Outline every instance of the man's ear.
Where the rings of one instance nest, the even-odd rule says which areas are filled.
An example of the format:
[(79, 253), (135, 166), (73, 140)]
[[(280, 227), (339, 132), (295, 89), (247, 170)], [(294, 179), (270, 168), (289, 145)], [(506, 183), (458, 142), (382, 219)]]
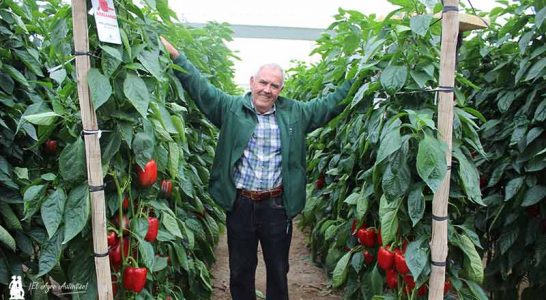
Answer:
[(254, 82), (254, 76), (251, 76), (249, 82), (250, 86), (252, 86)]

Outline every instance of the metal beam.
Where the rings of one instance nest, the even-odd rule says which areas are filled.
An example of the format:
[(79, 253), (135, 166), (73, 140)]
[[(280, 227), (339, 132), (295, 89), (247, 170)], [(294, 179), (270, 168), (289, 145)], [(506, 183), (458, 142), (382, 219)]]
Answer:
[[(314, 28), (294, 27), (273, 26), (251, 25), (229, 24), (229, 27), (234, 31), (233, 37), (238, 38), (252, 38), (275, 39), (304, 40), (309, 40), (314, 41), (319, 38), (325, 29)], [(189, 26), (194, 27), (204, 27), (206, 23), (185, 23)]]

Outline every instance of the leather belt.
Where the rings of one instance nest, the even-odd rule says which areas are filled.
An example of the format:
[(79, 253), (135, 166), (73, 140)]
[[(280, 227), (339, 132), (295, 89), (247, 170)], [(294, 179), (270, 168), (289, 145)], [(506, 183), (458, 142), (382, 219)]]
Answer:
[(253, 201), (262, 201), (267, 200), (273, 198), (279, 197), (283, 194), (283, 189), (282, 185), (277, 187), (270, 190), (262, 191), (251, 191), (243, 189), (238, 189), (238, 191), (240, 195), (249, 199)]

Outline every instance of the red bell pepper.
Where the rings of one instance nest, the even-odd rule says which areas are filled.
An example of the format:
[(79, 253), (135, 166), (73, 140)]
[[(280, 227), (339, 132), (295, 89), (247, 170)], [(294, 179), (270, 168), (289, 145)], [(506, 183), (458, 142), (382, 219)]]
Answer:
[(158, 234), (159, 222), (158, 218), (152, 217), (148, 217), (148, 229), (145, 238), (146, 241), (152, 242), (156, 240)]
[(129, 197), (127, 196), (125, 196), (122, 202), (122, 205), (123, 211), (127, 211), (129, 207)]
[[(121, 244), (118, 240), (118, 243), (111, 247), (110, 246), (109, 252), (109, 256), (111, 265), (116, 268), (116, 269), (120, 267), (122, 262)], [(123, 238), (123, 256), (127, 258), (129, 251), (130, 241), (128, 237)]]
[(377, 234), (374, 228), (368, 228), (366, 229), (359, 229), (357, 235), (358, 238), (361, 244), (369, 248), (372, 248), (376, 246), (377, 242)]
[(381, 230), (379, 227), (378, 231), (377, 240), (379, 245), (381, 246), (383, 245), (382, 242)]
[(412, 275), (408, 274), (406, 274), (403, 278), (404, 282), (405, 282), (407, 287), (411, 290), (415, 287), (415, 283)]
[(325, 180), (324, 175), (321, 174), (318, 179), (317, 178), (315, 185), (316, 183), (316, 188), (320, 190), (321, 189), (325, 186)]
[(112, 247), (119, 243), (119, 240), (117, 236), (116, 232), (112, 231), (110, 231), (107, 236), (107, 245), (110, 247)]
[(447, 278), (446, 277), (444, 284), (444, 295), (448, 293), (452, 286), (452, 285), (449, 279)]
[(137, 166), (137, 172), (140, 186), (145, 187), (149, 187), (153, 185), (157, 179), (157, 165), (154, 159), (148, 161), (145, 166), (143, 170), (140, 166)]
[(389, 250), (389, 246), (385, 247), (381, 246), (378, 251), (377, 257), (378, 259), (378, 266), (384, 270), (386, 271), (390, 269), (392, 269), (394, 262), (394, 253)]
[(171, 180), (163, 179), (161, 182), (160, 188), (160, 192), (161, 196), (167, 199), (171, 198), (173, 185)]
[(428, 289), (426, 285), (422, 285), (418, 290), (417, 295), (421, 297), (426, 295), (428, 291)]
[(388, 287), (392, 289), (393, 289), (397, 288), (398, 284), (398, 274), (394, 269), (390, 269), (386, 271), (386, 282)]
[(146, 281), (147, 269), (145, 268), (131, 267), (126, 267), (123, 273), (123, 282), (124, 286), (127, 290), (132, 291), (137, 293), (141, 292), (145, 285)]
[(363, 251), (364, 261), (366, 265), (370, 265), (374, 260), (374, 255), (369, 252), (368, 250), (365, 250)]
[(54, 155), (57, 153), (57, 141), (53, 139), (50, 139), (46, 141), (44, 145), (44, 150), (47, 154)]
[(111, 275), (112, 285), (113, 296), (115, 297), (117, 295), (118, 287), (118, 279), (116, 275)]
[(408, 273), (410, 271), (407, 265), (405, 257), (401, 249), (395, 249), (394, 257), (394, 261), (395, 267), (398, 272), (403, 275)]

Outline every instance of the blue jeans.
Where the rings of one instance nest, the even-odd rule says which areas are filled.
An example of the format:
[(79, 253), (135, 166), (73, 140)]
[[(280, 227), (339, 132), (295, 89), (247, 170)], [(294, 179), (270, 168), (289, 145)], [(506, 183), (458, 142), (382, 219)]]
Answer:
[(291, 220), (287, 218), (286, 212), (280, 197), (258, 202), (253, 201), (242, 196), (238, 195), (232, 211), (227, 213), (227, 226), (230, 273), (230, 287), (232, 300), (255, 300), (255, 273), (257, 265), (257, 247), (260, 242), (266, 267), (267, 278), (266, 295), (266, 300), (281, 300), (288, 299), (288, 293), (287, 274), (289, 270), (288, 256), (292, 234), (292, 225)]

